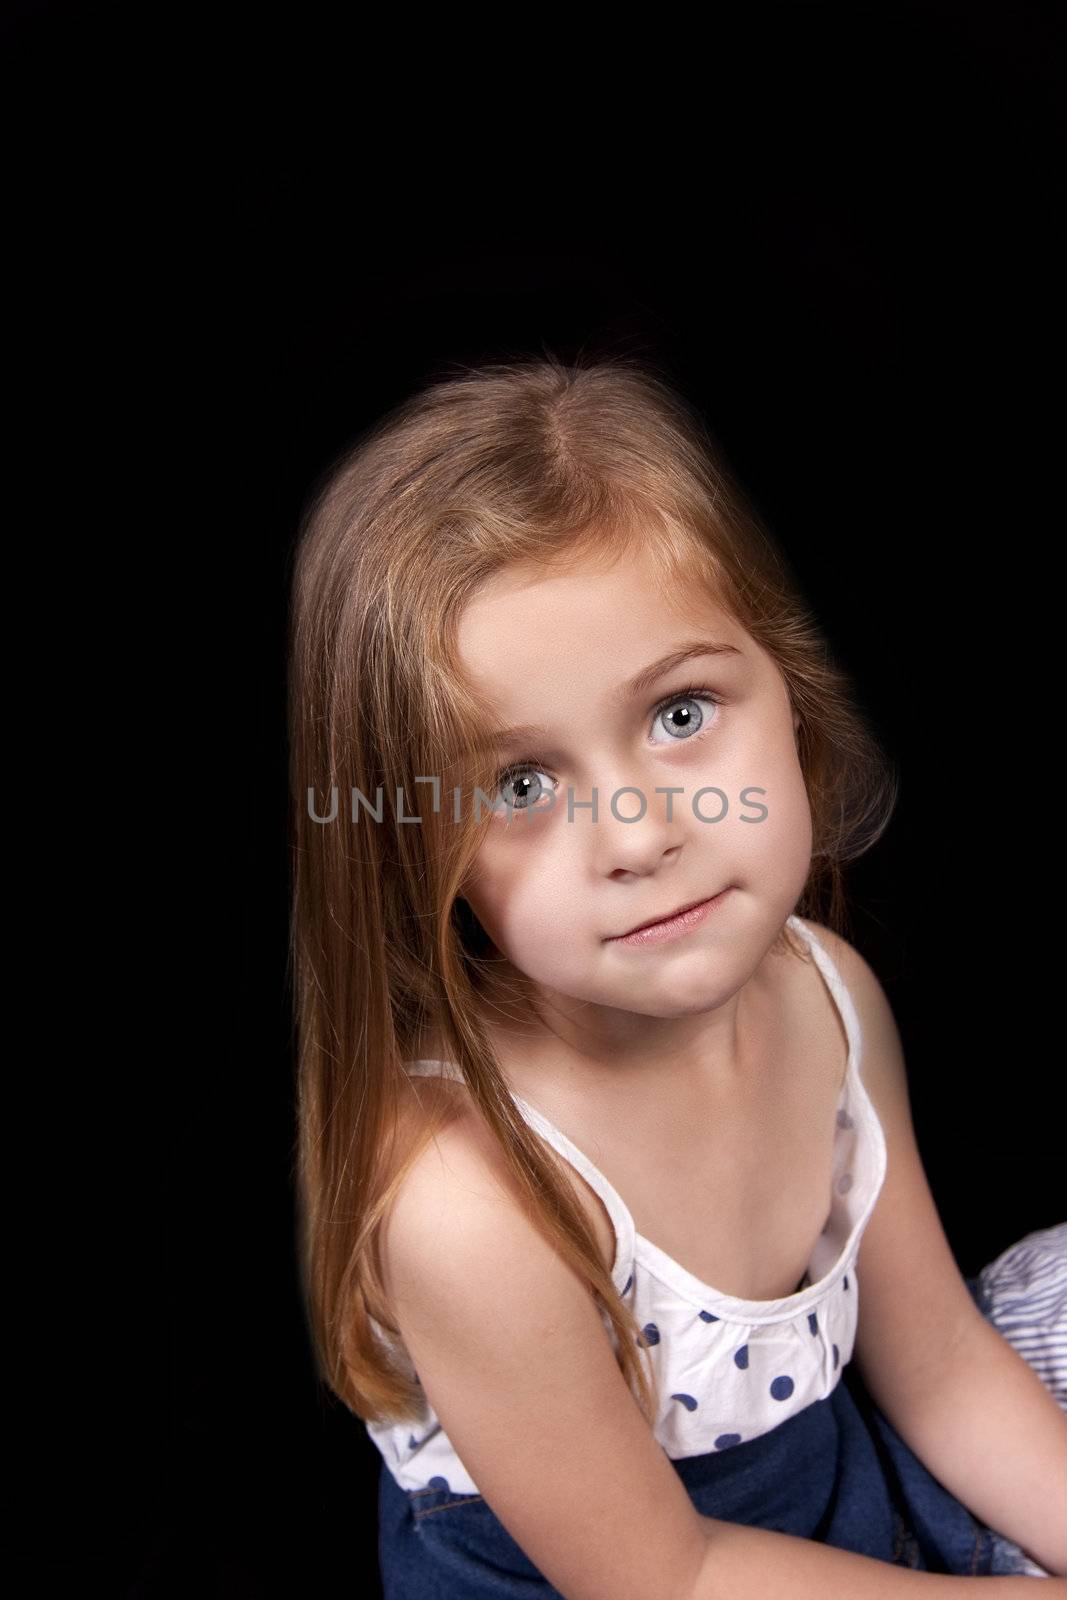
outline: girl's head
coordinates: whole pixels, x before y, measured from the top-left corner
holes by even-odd
[[[458,622],[458,656],[492,710],[480,732],[503,765],[494,782],[497,817],[486,828],[463,895],[514,981],[551,1004],[553,1033],[579,1015],[583,1050],[617,1046],[629,1035],[643,1053],[647,1039],[633,1017],[674,1018],[704,1013],[737,991],[772,945],[804,889],[811,864],[812,818],[797,742],[800,718],[775,659],[714,595],[698,562],[667,566],[654,542],[594,555],[562,572],[504,567],[467,604]],[[648,948],[619,941],[632,929],[728,890],[722,905],[689,937]]]
[[[552,358],[476,369],[431,385],[363,435],[318,486],[303,521],[293,582],[290,687],[291,766],[294,807],[293,949],[299,1060],[301,1244],[310,1322],[324,1378],[366,1419],[418,1415],[422,1397],[377,1337],[389,1326],[376,1247],[378,1225],[416,1149],[399,1145],[405,1058],[425,1029],[442,1039],[529,1199],[532,1216],[593,1288],[616,1335],[620,1364],[651,1406],[631,1318],[598,1259],[595,1241],[550,1152],[512,1105],[488,1036],[487,1018],[573,1005],[600,1016],[678,1017],[717,1006],[738,990],[794,910],[842,926],[842,866],[881,835],[895,801],[895,775],[870,734],[785,562],[715,455],[698,416],[653,371],[617,357],[567,367]],[[732,891],[698,932],[646,961],[612,937],[729,886]],[[444,1096],[428,1108],[423,1139],[448,1111]],[[647,682],[648,671],[673,653],[677,663]]]

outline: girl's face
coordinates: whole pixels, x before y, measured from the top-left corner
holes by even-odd
[[[800,897],[811,861],[811,817],[794,738],[797,723],[782,676],[767,654],[696,586],[664,601],[649,554],[621,557],[610,571],[588,567],[562,577],[511,568],[489,582],[461,615],[458,642],[462,666],[495,709],[498,729],[537,725],[537,730],[495,742],[500,783],[491,798],[512,803],[495,814],[462,892],[499,952],[537,986],[555,1014],[576,1016],[611,1037],[627,1038],[638,1017],[693,1018],[727,1002],[755,971]],[[655,943],[620,944],[616,937],[729,889],[703,920],[677,937]],[[661,669],[661,660],[696,645],[711,653],[693,654]]]

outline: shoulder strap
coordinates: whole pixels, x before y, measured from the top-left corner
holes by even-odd
[[[854,1071],[859,1074],[862,1055],[862,1032],[855,1004],[838,968],[825,945],[803,920],[794,915],[788,918],[788,924],[806,940],[841,1018],[848,1043],[848,1056],[845,1079]]]
[[[408,1076],[442,1076],[459,1082],[463,1082],[463,1076],[457,1064],[450,1061],[425,1058],[421,1058],[404,1063]]]
[[[628,1285],[634,1252],[635,1228],[632,1216],[616,1189],[589,1157],[539,1111],[513,1092],[512,1099],[529,1125],[539,1134],[581,1174],[601,1199],[611,1220],[616,1240],[616,1249],[612,1273],[617,1289],[622,1293]]]
[[[635,1226],[630,1212],[614,1187],[589,1158],[541,1112],[512,1091],[511,1098],[526,1122],[583,1176],[604,1203],[615,1233],[616,1247],[612,1276],[620,1294],[626,1289],[631,1275],[634,1250]],[[462,1074],[456,1063],[443,1060],[419,1059],[406,1064],[408,1074],[416,1076],[445,1076],[462,1083]]]

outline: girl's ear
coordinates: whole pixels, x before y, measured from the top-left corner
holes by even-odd
[[[794,711],[793,716],[793,720],[794,734],[798,731],[801,718],[799,711]]]

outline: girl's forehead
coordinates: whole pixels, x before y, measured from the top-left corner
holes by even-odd
[[[661,637],[682,627],[706,631],[725,642],[740,646],[749,636],[710,591],[699,573],[675,574],[650,552],[626,553],[606,567],[603,560],[586,562],[567,570],[547,571],[527,565],[508,567],[493,575],[466,604],[458,620],[457,641],[466,664],[474,668],[483,656],[491,657],[510,636],[519,651],[534,644],[529,631],[536,629],[541,640],[578,655],[593,654],[611,644],[617,647],[632,634]]]
[[[468,607],[456,636],[461,670],[473,687],[494,705],[496,721],[512,730],[514,743],[543,737],[543,707],[572,705],[577,688],[588,706],[620,707],[669,687],[668,673],[698,680],[709,673],[755,672],[759,679],[769,664],[753,637],[696,582],[683,594],[666,593],[643,572],[624,569],[621,563],[610,571],[552,576],[509,573],[485,589]]]

